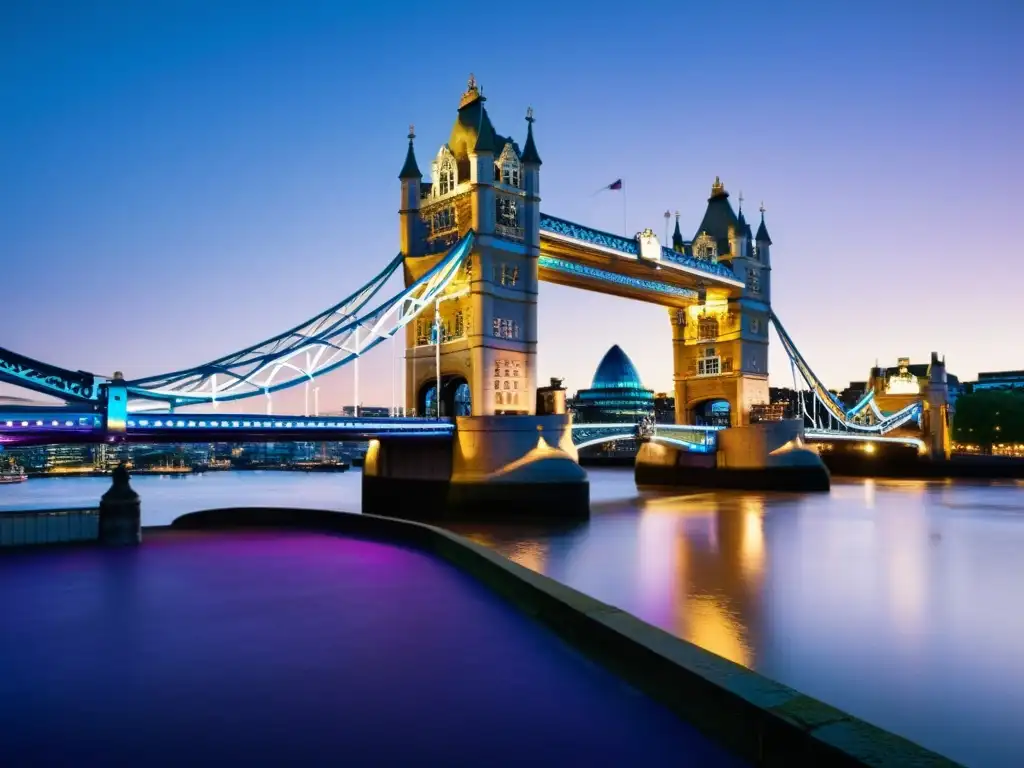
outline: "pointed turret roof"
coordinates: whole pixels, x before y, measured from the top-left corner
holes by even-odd
[[[755,237],[756,242],[763,242],[770,245],[772,242],[766,227],[764,215],[766,209],[762,203],[760,208],[761,218],[760,224]]]
[[[719,177],[716,177],[705,214],[697,230],[696,237],[705,232],[716,241],[719,255],[729,254],[730,250],[729,233],[730,227],[738,232],[742,231],[740,223],[729,202],[729,195]]]
[[[540,166],[542,162],[536,147],[532,130],[532,125],[534,121],[532,106],[527,109],[526,121],[528,122],[527,136],[521,159],[523,163]]]
[[[422,174],[418,167],[414,152],[413,141],[415,137],[414,126],[410,124],[408,137],[409,143],[406,158],[403,166],[400,172],[399,179],[422,179]]]
[[[486,100],[474,77],[471,74],[467,91],[461,97],[457,118],[453,126],[447,146],[455,157],[458,167],[459,178],[464,179],[469,177],[469,155],[483,153],[499,154],[506,145],[511,143],[518,157],[520,150],[518,145],[509,138],[500,135],[495,130],[484,105]]]
[[[675,227],[672,236],[672,249],[678,252],[683,252],[685,247],[684,240],[681,233],[679,221],[680,214],[676,210],[675,217]]]

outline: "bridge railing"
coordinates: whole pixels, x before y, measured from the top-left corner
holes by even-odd
[[[95,541],[99,535],[99,508],[77,508],[70,508],[5,512],[0,510],[0,547],[9,547],[65,543],[85,541]]]

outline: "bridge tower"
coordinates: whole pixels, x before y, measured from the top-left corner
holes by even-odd
[[[761,205],[761,223],[755,237],[743,214],[741,194],[739,212],[734,211],[723,183],[716,177],[704,216],[693,240],[685,243],[676,227],[672,247],[694,257],[729,265],[737,279],[745,283],[742,292],[729,294],[718,290],[700,289],[698,302],[685,310],[672,310],[676,423],[725,422],[734,427],[749,424],[751,405],[769,402],[768,381],[768,339],[770,304],[770,241]],[[715,404],[728,403],[728,417]]]
[[[925,386],[923,429],[929,457],[933,460],[943,460],[951,458],[951,422],[953,414],[950,402],[946,370],[944,358],[940,359],[936,352],[932,352],[928,373],[928,380]]]
[[[406,406],[420,415],[436,412],[437,359],[435,309],[440,321],[441,416],[531,415],[535,412],[538,272],[540,249],[539,175],[541,163],[532,132],[532,110],[528,110],[525,141],[521,148],[515,140],[497,133],[486,110],[483,91],[471,75],[447,142],[441,146],[431,165],[431,180],[424,182],[414,154],[412,130],[405,164],[402,169],[401,251],[405,259],[405,279],[408,286],[434,266],[448,249],[472,229],[477,239],[467,261],[436,306],[427,309],[406,329]]]

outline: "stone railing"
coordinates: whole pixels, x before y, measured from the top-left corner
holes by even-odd
[[[7,512],[0,511],[0,547],[5,547],[95,541],[99,538],[99,508],[63,508],[61,509],[34,510]]]

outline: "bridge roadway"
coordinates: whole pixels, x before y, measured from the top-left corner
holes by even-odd
[[[14,447],[51,444],[82,444],[116,442],[138,443],[322,441],[361,441],[383,436],[447,437],[453,434],[455,426],[451,419],[422,418],[348,417],[236,414],[129,414],[124,433],[107,431],[101,413],[63,408],[10,409],[0,410],[0,446]],[[572,426],[574,444],[580,449],[628,439],[648,439],[702,453],[716,451],[718,426],[656,424],[645,429],[640,425],[624,423],[579,423]],[[813,429],[804,433],[809,443],[839,440],[866,443],[896,443],[924,449],[923,440],[912,436],[881,436]]]

